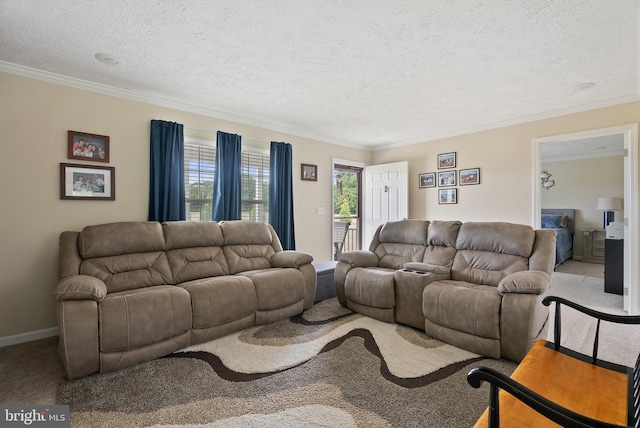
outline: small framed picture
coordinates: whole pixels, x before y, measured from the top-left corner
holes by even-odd
[[[62,163],[60,165],[60,198],[72,200],[104,200],[111,201],[115,200],[115,167],[96,166]]]
[[[438,156],[438,169],[456,168],[456,152],[450,152],[452,153],[448,153],[440,154]]]
[[[434,171],[429,173],[423,173],[419,174],[419,188],[424,188],[435,187],[436,185],[435,179],[435,175]]]
[[[461,186],[466,185],[475,185],[480,184],[480,173],[479,168],[473,168],[469,169],[459,169],[459,183]]]
[[[438,172],[438,185],[439,187],[443,187],[456,186],[456,170],[452,171]]]
[[[317,181],[317,165],[307,164],[301,164],[301,180],[306,181]]]
[[[457,189],[453,188],[455,189],[439,189],[439,196],[438,203],[441,204],[456,204],[457,202]]]
[[[73,159],[86,161],[103,162],[109,162],[109,137],[107,136],[86,133],[74,131],[68,131],[68,159]]]

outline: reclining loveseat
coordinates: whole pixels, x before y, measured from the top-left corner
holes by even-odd
[[[112,371],[165,355],[193,344],[204,342],[251,326],[269,323],[296,315],[311,307],[315,298],[316,278],[311,255],[296,251],[284,251],[273,228],[268,224],[246,221],[225,222],[129,222],[105,224],[85,227],[81,232],[62,232],[59,241],[59,281],[54,293],[56,299],[60,342],[59,350],[68,378],[72,379],[98,372]]]
[[[341,255],[334,274],[337,296],[340,303],[354,311],[387,322],[396,322],[422,329],[430,337],[479,354],[497,358],[504,358],[519,362],[538,339],[547,333],[548,308],[542,304],[543,295],[549,288],[555,260],[555,230],[535,230],[529,226],[502,222],[423,221],[411,219],[385,223],[377,229],[368,250],[346,252]]]

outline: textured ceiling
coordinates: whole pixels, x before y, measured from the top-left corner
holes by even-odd
[[[606,157],[609,156],[624,156],[624,138],[623,134],[615,134],[606,136],[587,138],[568,141],[556,142],[550,142],[540,145],[540,154],[542,163],[563,161],[580,159]]]
[[[153,100],[165,100],[214,116],[341,144],[381,148],[417,142],[638,99],[638,5],[636,0],[431,0],[241,0],[192,1],[72,0],[0,0],[0,70],[18,65],[130,91]],[[109,53],[120,59],[117,65],[102,64],[93,56],[97,53]],[[595,82],[594,86],[583,90],[575,86]]]

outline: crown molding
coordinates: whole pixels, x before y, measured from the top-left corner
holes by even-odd
[[[422,137],[416,140],[394,144],[375,146],[374,151],[390,149],[453,137],[506,127],[548,119],[587,111],[640,101],[640,95],[634,94],[628,96],[612,98],[594,103],[590,103],[566,108],[553,110],[533,115],[525,116],[519,118],[496,122],[475,127],[463,128],[452,132]]]
[[[121,89],[114,87],[7,62],[0,60],[0,71],[11,74],[83,90],[159,106],[256,127],[309,139],[365,151],[379,151],[391,149],[479,132],[536,121],[602,108],[633,102],[640,101],[640,95],[635,94],[567,108],[559,109],[509,120],[495,122],[475,127],[463,128],[447,133],[428,135],[412,140],[399,143],[383,144],[372,147],[320,136],[296,129],[231,114],[151,94]]]
[[[372,151],[371,147],[325,137],[280,125],[261,121],[237,115],[222,112],[212,109],[167,98],[152,94],[122,89],[98,83],[88,81],[33,68],[0,61],[0,72],[3,72],[46,82],[130,100],[210,117],[265,129],[272,131],[351,148],[367,151]]]

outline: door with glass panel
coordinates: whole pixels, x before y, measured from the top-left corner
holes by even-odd
[[[362,168],[352,166],[335,164],[333,174],[333,205],[334,209],[333,222],[333,260],[338,260],[339,255],[343,252],[355,250],[362,248],[362,217],[361,219],[362,205],[361,197],[362,189]]]

